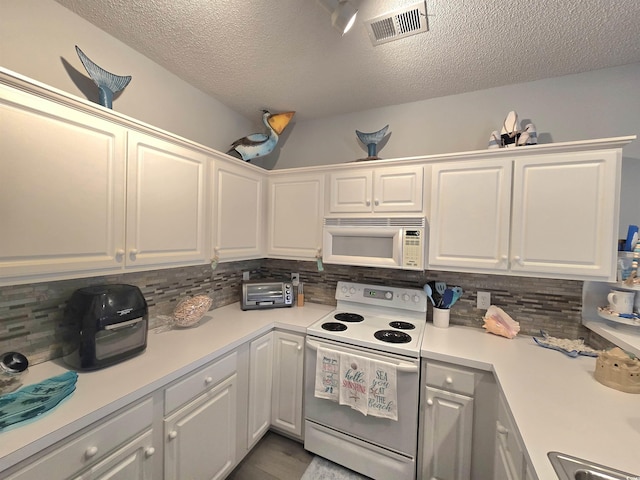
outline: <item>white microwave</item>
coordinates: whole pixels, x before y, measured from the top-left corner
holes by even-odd
[[[334,264],[391,268],[411,270],[423,270],[427,267],[425,263],[426,253],[426,221],[425,217],[355,218],[340,217],[342,218],[325,218],[323,226],[323,263]]]

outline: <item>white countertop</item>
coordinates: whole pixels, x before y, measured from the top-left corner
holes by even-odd
[[[239,302],[209,312],[196,328],[170,330],[159,334],[149,331],[147,348],[145,352],[131,359],[105,369],[79,374],[75,392],[51,411],[31,421],[14,425],[0,434],[0,472],[111,413],[173,381],[186,373],[207,363],[275,327],[305,333],[308,326],[335,308],[331,306],[306,303],[304,307],[296,307],[249,311],[241,311]],[[30,367],[26,383],[36,383],[69,370],[69,368],[59,359]]]
[[[486,333],[482,330],[456,326],[440,330],[428,322],[422,347],[424,357],[494,372],[524,441],[527,454],[540,480],[557,479],[546,453],[555,450],[636,474],[640,472],[640,395],[626,394],[601,385],[592,377],[596,359],[588,357],[570,358],[558,352],[536,346],[530,336],[511,340]],[[199,326],[191,329],[173,330],[159,334],[149,333],[147,350],[135,358],[102,370],[79,374],[77,390],[54,410],[33,421],[19,424],[0,434],[0,472],[109,414],[179,378],[187,372],[205,364],[275,327],[305,333],[306,327],[333,310],[333,306],[306,303],[301,309],[297,307],[243,312],[237,303],[211,311]],[[60,359],[31,367],[27,382],[35,383],[68,370]]]
[[[422,356],[429,358],[494,372],[499,386],[504,394],[525,445],[526,453],[540,480],[558,479],[547,456],[548,451],[558,451],[640,476],[640,395],[621,392],[602,385],[593,376],[596,359],[592,357],[571,358],[560,352],[538,346],[531,337],[519,336],[512,340],[485,332],[479,329],[457,326],[437,328],[428,322],[422,346]]]

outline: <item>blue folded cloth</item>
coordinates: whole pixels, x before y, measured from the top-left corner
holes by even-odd
[[[44,380],[39,383],[26,386],[15,392],[0,396],[0,431],[12,425],[38,416],[52,409],[75,390],[78,374],[72,371]]]

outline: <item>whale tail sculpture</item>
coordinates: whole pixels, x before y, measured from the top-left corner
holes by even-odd
[[[131,80],[132,76],[119,76],[111,73],[105,70],[96,64],[86,56],[78,46],[75,46],[77,53],[81,61],[89,75],[99,88],[99,103],[107,108],[112,108],[113,98],[114,94],[122,90],[128,85]]]
[[[356,130],[356,134],[359,139],[363,144],[367,146],[368,152],[368,157],[362,160],[376,160],[381,158],[377,156],[377,146],[379,142],[383,139],[387,132],[389,125],[387,125],[379,130],[375,132],[368,133],[364,133]]]

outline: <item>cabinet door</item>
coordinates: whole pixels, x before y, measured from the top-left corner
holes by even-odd
[[[199,479],[204,480],[223,479],[234,467],[236,460],[236,431],[237,373],[233,375],[172,415],[165,420],[165,480]]]
[[[324,192],[324,174],[308,174],[298,175],[287,174],[270,176],[269,181],[268,216],[269,220],[268,241],[268,256],[276,258],[313,259],[321,253]]]
[[[429,479],[434,478],[456,480],[471,479],[471,455],[473,420],[473,399],[462,395],[455,394],[430,387],[426,387],[426,396],[423,448],[423,467],[422,478]]]
[[[206,201],[205,197],[206,171],[209,158],[202,152],[183,144],[133,131],[129,135],[127,202],[127,240],[126,263],[129,267],[152,265],[191,265],[205,262],[207,256],[205,243],[206,235]]]
[[[273,384],[271,422],[273,427],[298,437],[302,437],[302,418],[304,354],[304,336],[290,333],[274,331],[274,351]]]
[[[400,167],[390,167],[378,168],[374,170],[373,206],[374,212],[422,212],[423,208],[423,166],[402,166]]]
[[[0,135],[2,146],[0,167],[0,284],[14,284],[16,279],[41,279],[45,276],[69,276],[78,272],[95,271],[102,273],[122,269],[123,257],[117,253],[124,250],[124,231],[126,132],[124,128],[82,111],[0,84]]]
[[[152,480],[152,459],[156,452],[152,442],[152,432],[148,431],[142,435],[110,455],[87,471],[76,477],[75,480]]]
[[[264,175],[248,167],[234,165],[226,161],[216,160],[213,186],[214,206],[213,239],[213,253],[218,256],[220,261],[262,258],[264,254],[263,229],[263,223],[265,207],[264,196]]]
[[[501,480],[519,480],[523,479],[525,466],[523,452],[517,434],[516,428],[509,415],[504,398],[500,397],[498,404],[498,417],[496,423],[496,441],[495,462],[494,466],[496,479]]]
[[[268,429],[270,425],[271,415],[272,382],[273,368],[273,337],[271,331],[269,333],[251,342],[250,347],[248,427],[248,449],[252,448]]]
[[[368,213],[372,211],[372,196],[373,174],[371,169],[358,169],[341,171],[330,175],[329,213]]]
[[[618,215],[616,186],[619,180],[620,170],[619,152],[612,151],[585,152],[531,156],[516,160],[514,168],[511,269],[515,272],[535,272],[556,274],[565,278],[588,278],[608,280],[615,280],[615,256],[617,251]]]
[[[506,270],[508,265],[511,187],[511,160],[488,160],[473,162],[458,162],[433,165],[432,169],[431,218],[429,249],[429,267],[456,267],[457,270],[474,269]]]

